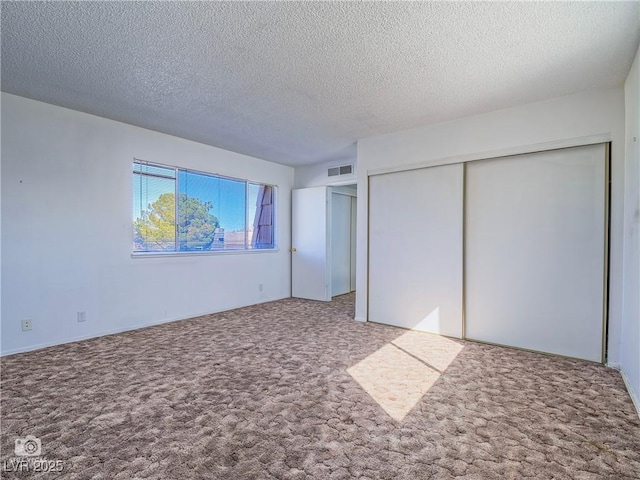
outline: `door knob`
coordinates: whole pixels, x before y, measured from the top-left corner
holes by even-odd
[[[297,251],[298,250],[294,247],[293,247],[289,250],[293,253]]]

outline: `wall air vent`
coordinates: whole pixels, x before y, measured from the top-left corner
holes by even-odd
[[[353,165],[351,164],[349,165],[345,165],[336,167],[332,167],[328,169],[328,175],[329,177],[336,176],[352,174],[353,172]]]

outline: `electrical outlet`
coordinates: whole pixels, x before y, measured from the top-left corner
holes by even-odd
[[[78,311],[77,314],[77,322],[85,322],[86,320],[86,312],[84,311]]]
[[[21,323],[22,327],[22,331],[28,331],[32,330],[32,320],[28,319],[24,319]]]
[[[258,289],[261,293],[264,290],[263,285],[264,284],[260,284],[258,285]]]

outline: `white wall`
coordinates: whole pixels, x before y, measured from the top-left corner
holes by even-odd
[[[367,242],[368,174],[421,166],[442,164],[528,152],[563,146],[572,146],[597,141],[612,140],[611,263],[609,325],[609,364],[618,365],[620,360],[622,305],[622,249],[623,227],[624,161],[624,93],[622,87],[607,90],[588,92],[460,119],[453,121],[360,140],[358,144],[358,225],[356,318],[364,321],[367,317]]]
[[[295,169],[295,181],[294,188],[302,188],[318,186],[355,184],[357,179],[356,178],[357,169],[356,164],[356,159],[344,160],[337,163],[333,162],[297,167]],[[348,164],[353,164],[353,169],[354,173],[350,174],[330,177],[328,175],[329,168]]]
[[[294,173],[292,168],[174,137],[8,94],[2,94],[2,285],[1,352],[6,354],[198,315],[290,296],[290,199]],[[278,185],[278,252],[268,252],[163,258],[132,258],[132,161],[134,157],[141,159]],[[33,331],[21,332],[20,320],[33,319]],[[86,311],[86,323],[77,323],[77,311]],[[264,284],[264,292],[259,292],[258,283]]]
[[[640,117],[640,48],[625,84],[626,163],[625,164],[625,216],[624,239],[624,277],[621,357],[620,362],[622,372],[637,409],[640,413]]]

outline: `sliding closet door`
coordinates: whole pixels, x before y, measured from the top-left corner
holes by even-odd
[[[369,180],[369,320],[409,328],[456,337],[462,337],[462,223],[463,201],[463,165],[448,165],[373,176]]]
[[[602,361],[605,259],[606,187],[607,169],[605,144],[468,163],[466,172],[465,271],[466,305],[466,338],[597,361]]]

